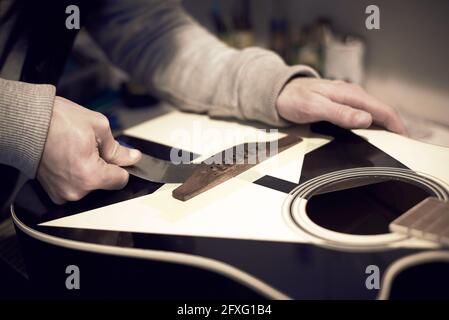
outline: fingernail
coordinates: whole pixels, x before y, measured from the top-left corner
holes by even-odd
[[[135,149],[131,149],[130,152],[130,157],[135,160],[140,159],[141,157],[141,152],[139,150]]]
[[[367,127],[371,125],[372,120],[372,116],[368,113],[364,112],[360,112],[356,115],[355,119],[357,126],[363,127]]]

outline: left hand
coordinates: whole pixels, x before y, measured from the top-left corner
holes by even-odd
[[[297,123],[310,123],[320,121],[328,121],[336,125],[349,129],[355,129],[368,128],[373,122],[393,132],[404,135],[408,135],[405,127],[397,112],[393,108],[371,96],[359,86],[341,81],[334,81],[321,79],[303,78],[296,78],[289,82],[284,88],[278,98],[276,106],[277,110],[281,117],[289,121]]]

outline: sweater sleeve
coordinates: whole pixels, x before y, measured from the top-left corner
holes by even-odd
[[[52,113],[55,95],[55,87],[50,85],[38,85],[15,81],[5,80],[0,78],[0,163],[17,168],[29,178],[35,178],[46,140]]]
[[[306,66],[288,67],[276,53],[259,48],[250,48],[243,50],[238,50],[228,47],[193,20],[182,8],[178,1],[170,0],[145,0],[111,1],[104,0],[102,5],[87,25],[89,31],[102,47],[113,63],[129,73],[132,77],[149,86],[157,95],[184,110],[205,113],[217,117],[234,117],[245,120],[256,120],[277,126],[285,126],[289,123],[281,119],[275,107],[278,96],[287,81],[296,76],[304,76],[319,77],[314,70]]]

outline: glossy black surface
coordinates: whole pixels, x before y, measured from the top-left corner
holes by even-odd
[[[378,291],[365,289],[366,276],[365,270],[368,265],[373,264],[384,270],[398,258],[417,251],[413,250],[388,250],[372,252],[347,252],[322,248],[309,244],[183,236],[177,236],[65,228],[41,227],[37,223],[150,193],[162,186],[133,178],[124,190],[115,192],[95,192],[79,202],[61,206],[53,205],[37,184],[31,181],[20,193],[15,204],[15,211],[19,219],[32,228],[48,234],[67,239],[124,247],[162,250],[187,253],[210,258],[227,263],[252,275],[294,298],[375,298]],[[159,262],[139,261],[135,259],[106,256],[69,250],[45,244],[19,232],[32,278],[38,287],[48,283],[52,295],[61,291],[63,295],[69,295],[62,286],[65,275],[62,271],[65,265],[79,263],[88,273],[88,289],[82,293],[88,296],[136,297],[190,297],[235,297],[255,298],[259,295],[232,280],[208,271]],[[334,135],[333,141],[306,156],[302,174],[309,179],[322,173],[354,166],[404,166],[364,140],[344,131]],[[146,153],[166,159],[169,153],[168,147],[141,140],[126,140]],[[288,191],[281,179],[279,191]],[[352,145],[356,150],[352,154]],[[337,150],[330,159],[330,154]],[[266,182],[271,177],[265,177]]]
[[[310,219],[317,224],[327,229],[342,233],[361,235],[373,235],[389,233],[389,224],[398,217],[414,206],[428,197],[435,196],[431,191],[423,187],[407,182],[396,179],[386,180],[383,178],[376,182],[376,178],[371,178],[368,184],[361,186],[330,192],[314,195],[308,200],[306,208],[307,213]]]
[[[326,135],[333,138],[329,143],[309,153],[305,156],[302,168],[300,180],[297,185],[290,182],[269,176],[263,177],[254,183],[288,193],[300,184],[319,176],[328,173],[341,170],[362,167],[377,167],[408,168],[400,162],[373,145],[369,143],[361,137],[348,130],[342,129],[329,123],[322,122],[311,125],[311,131],[322,135]]]

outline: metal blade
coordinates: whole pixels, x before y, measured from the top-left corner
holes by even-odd
[[[205,175],[214,174],[216,167],[208,165],[213,163],[217,160],[226,163],[226,159],[233,163],[230,167],[239,167],[233,171],[243,170],[241,168],[249,168],[253,166],[243,165],[247,156],[258,149],[258,144],[267,144],[271,146],[270,141],[260,142],[244,143],[238,146],[235,146],[220,152],[199,164],[176,164],[172,162],[155,158],[146,154],[142,153],[142,158],[135,166],[124,167],[130,174],[149,181],[160,183],[183,183],[194,173],[197,168],[203,169],[209,168]],[[301,141],[300,137],[287,136],[278,140],[279,151],[291,146]],[[238,152],[238,150],[244,150],[245,152]],[[233,157],[228,159],[228,155]],[[259,162],[264,161],[259,159]],[[239,148],[241,146],[244,148]]]
[[[171,162],[152,157],[146,154],[143,154],[141,159],[135,166],[123,167],[130,174],[149,181],[159,183],[182,183],[191,175],[198,164],[175,164]]]

